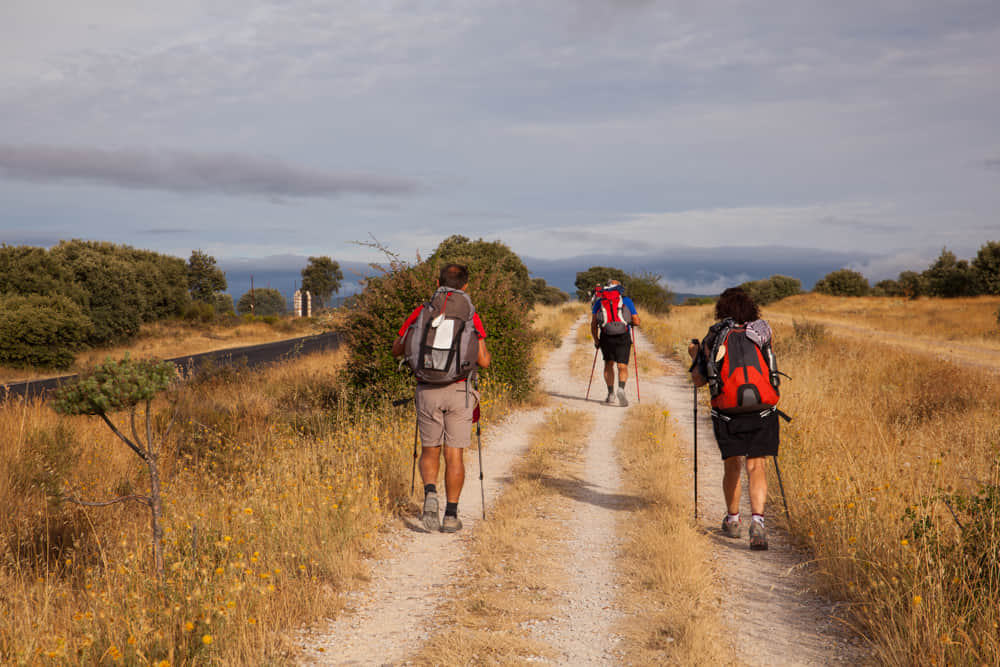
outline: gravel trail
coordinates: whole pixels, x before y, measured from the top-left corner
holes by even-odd
[[[551,619],[533,626],[533,638],[548,643],[561,657],[553,664],[566,665],[620,664],[619,636],[612,633],[623,615],[618,605],[619,588],[616,582],[616,567],[619,545],[616,523],[623,511],[627,511],[628,497],[621,490],[621,471],[618,463],[616,435],[629,409],[602,403],[605,392],[599,361],[589,401],[584,401],[585,387],[570,372],[568,362],[547,369],[543,382],[554,404],[588,414],[592,420],[587,441],[582,445],[583,471],[572,500],[572,516],[565,524],[569,539],[569,552],[577,556],[566,564],[570,575],[570,586],[563,594],[559,609]],[[585,346],[577,344],[574,332],[579,330],[579,321],[561,347],[579,355],[594,351],[588,336]],[[634,380],[627,388],[630,402],[636,400]]]

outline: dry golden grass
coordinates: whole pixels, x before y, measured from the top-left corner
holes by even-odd
[[[344,407],[338,371],[343,355],[327,352],[272,367],[257,373],[223,368],[182,388],[180,396],[180,420],[170,438],[169,452],[162,462],[167,576],[157,587],[150,562],[149,519],[143,507],[124,505],[84,509],[58,501],[59,490],[71,487],[87,499],[103,499],[126,493],[143,492],[147,484],[137,458],[95,418],[61,418],[40,402],[0,406],[0,430],[8,435],[0,443],[0,589],[0,664],[159,664],[277,664],[293,660],[294,650],[285,633],[336,611],[342,593],[365,575],[368,560],[379,548],[379,532],[393,514],[414,509],[409,487],[413,427],[411,406],[364,412]],[[483,421],[494,421],[509,405],[501,390],[485,387]],[[162,424],[166,407],[158,400],[156,409]]]
[[[701,338],[714,321],[714,305],[694,305],[692,306],[675,306],[667,317],[649,315],[643,319],[643,333],[653,344],[657,351],[681,361],[686,364],[690,361],[687,352],[687,345],[691,338]]]
[[[558,306],[537,305],[532,312],[533,321],[532,326],[538,333],[540,344],[536,345],[533,356],[533,363],[537,374],[543,368],[551,352],[561,346],[563,337],[574,321],[586,314],[586,305],[579,302],[574,301]]]
[[[826,320],[843,322],[886,332],[914,334],[937,340],[975,341],[1000,348],[996,315],[1000,302],[1000,296],[986,296],[948,299],[922,297],[914,300],[900,298],[878,297],[845,298],[810,293],[787,298],[766,307],[768,315],[787,314],[802,318],[820,317]]]
[[[787,383],[782,405],[795,419],[783,432],[782,452],[796,533],[811,547],[833,591],[856,601],[856,618],[862,633],[871,640],[880,660],[888,664],[1000,664],[999,612],[996,603],[1000,595],[1000,531],[994,509],[976,518],[960,516],[961,521],[980,533],[959,530],[945,501],[956,490],[967,497],[983,482],[997,494],[1000,436],[997,420],[1000,379],[994,374],[898,351],[876,342],[838,342],[831,338],[809,342],[779,328],[782,362],[794,379]],[[960,511],[961,501],[950,501]]]
[[[169,358],[212,351],[220,349],[253,345],[317,333],[328,329],[326,322],[337,315],[331,314],[322,319],[284,318],[273,324],[262,322],[241,322],[233,326],[194,324],[173,320],[156,322],[143,325],[138,336],[128,345],[97,349],[87,349],[79,352],[72,367],[64,371],[51,371],[0,366],[0,384],[78,373],[102,362],[107,358],[120,358],[126,354],[139,358]]]
[[[805,296],[785,300],[765,310],[775,329],[775,348],[781,368],[793,378],[783,382],[781,407],[795,419],[782,427],[781,460],[793,519],[792,532],[812,551],[830,594],[852,601],[856,628],[868,639],[878,661],[887,664],[1000,664],[1000,614],[996,602],[1000,597],[1000,454],[1000,430],[995,419],[1000,411],[1000,377],[988,370],[961,366],[897,347],[890,338],[902,331],[934,332],[943,338],[926,340],[928,350],[942,349],[958,338],[980,346],[988,344],[986,337],[962,336],[963,311],[996,309],[988,299],[920,301],[890,305],[890,300]],[[685,361],[686,339],[704,335],[712,307],[675,308],[658,343]],[[853,322],[853,316],[873,333],[862,338],[842,336],[841,329],[806,322]],[[893,319],[879,309],[893,307],[912,314]],[[705,317],[678,318],[674,315],[701,308]],[[926,325],[936,312],[939,329]]]
[[[997,322],[997,312],[1000,305],[1000,297],[992,296],[948,299],[932,298],[909,299],[880,297],[845,298],[816,294],[806,294],[787,298],[764,308],[765,316],[775,322],[790,323],[794,320],[806,320],[827,325],[840,335],[858,338],[882,338],[913,349],[936,353],[945,352],[960,359],[1000,366],[1000,326]]]
[[[627,664],[735,665],[735,656],[722,632],[714,597],[717,593],[708,563],[711,546],[704,535],[687,520],[691,511],[691,500],[686,487],[675,482],[688,474],[677,455],[676,423],[662,406],[644,405],[634,409],[616,440],[630,443],[619,450],[624,470],[624,486],[639,499],[638,507],[622,525],[623,557],[619,568],[627,591],[622,598],[629,619],[620,631],[631,640],[625,644]]]
[[[448,594],[450,602],[436,622],[443,629],[432,638],[413,660],[418,665],[437,665],[524,664],[531,660],[555,658],[551,650],[530,636],[531,621],[548,619],[558,603],[558,593],[567,579],[565,564],[573,557],[567,551],[564,520],[569,514],[569,502],[560,492],[560,488],[575,483],[571,478],[579,465],[579,444],[584,441],[588,423],[585,415],[560,409],[550,413],[531,435],[531,447],[513,471],[513,479],[472,538],[472,560],[467,563],[467,572]]]

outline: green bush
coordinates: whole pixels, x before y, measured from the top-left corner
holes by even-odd
[[[533,303],[532,285],[528,270],[521,258],[507,246],[499,241],[490,242],[480,239],[473,241],[464,236],[454,235],[443,240],[426,261],[436,267],[449,263],[457,263],[467,267],[471,276],[479,273],[498,272],[506,274],[512,290],[517,292],[522,300],[526,300],[529,304]]]
[[[905,295],[902,287],[897,280],[889,279],[884,279],[875,284],[871,291],[871,296],[878,296],[897,297]]]
[[[556,287],[548,284],[543,278],[531,278],[532,292],[533,302],[548,305],[559,305],[568,301],[570,297],[567,293]]]
[[[801,281],[795,278],[776,274],[767,279],[746,282],[739,286],[751,296],[758,306],[763,306],[797,294],[801,293]]]
[[[901,293],[900,296],[904,296],[911,299],[915,299],[927,292],[926,280],[921,274],[914,271],[904,271],[899,274],[897,281]]]
[[[972,260],[971,265],[976,275],[977,284],[981,293],[990,294],[1000,294],[1000,242],[990,241],[980,247],[976,257]]]
[[[230,294],[223,292],[217,292],[212,296],[211,304],[216,314],[224,316],[227,315],[233,315],[235,311],[232,297]]]
[[[125,251],[127,247],[122,247],[109,243],[74,240],[61,242],[50,251],[53,259],[68,269],[76,286],[82,288],[85,295],[80,303],[93,324],[87,343],[96,346],[126,342],[138,333],[146,307],[145,296],[139,284],[136,265]]]
[[[347,384],[369,401],[383,398],[400,399],[411,396],[414,383],[411,373],[392,356],[391,348],[400,327],[413,310],[432,296],[440,265],[429,260],[412,266],[393,258],[383,274],[366,280],[364,290],[356,296],[343,322],[337,329],[350,351],[345,370]],[[492,354],[491,366],[481,373],[494,381],[509,384],[516,399],[526,397],[534,385],[530,364],[534,335],[527,321],[529,306],[520,293],[514,289],[510,272],[471,272],[468,292],[487,331],[487,344]]]
[[[870,292],[870,287],[867,278],[861,273],[845,268],[830,273],[815,284],[814,291],[835,296],[867,296]]]
[[[596,285],[606,285],[612,280],[617,280],[628,287],[629,275],[622,270],[614,267],[592,266],[586,270],[577,273],[574,283],[577,299],[584,302],[589,300]]]
[[[978,292],[977,288],[978,276],[976,271],[966,259],[959,260],[954,253],[945,248],[931,266],[923,272],[927,293],[932,296],[949,297],[973,296]]]
[[[629,274],[623,282],[626,294],[632,299],[636,306],[655,314],[667,315],[673,305],[674,295],[662,280],[662,276],[648,272],[641,272],[636,274]]]
[[[33,295],[27,296],[5,295],[0,297],[0,363],[15,366],[37,366],[63,369],[73,364],[75,352],[81,348],[91,331],[92,323],[79,306],[66,297]]]
[[[215,311],[211,304],[198,300],[194,300],[189,303],[183,315],[184,319],[189,321],[207,323],[212,321],[215,316]]]
[[[286,299],[279,290],[271,288],[260,288],[247,292],[240,298],[237,304],[237,312],[241,314],[252,314],[260,317],[281,315],[288,311]]]
[[[692,296],[686,298],[681,305],[685,306],[708,305],[715,303],[716,299],[715,297],[707,296]]]

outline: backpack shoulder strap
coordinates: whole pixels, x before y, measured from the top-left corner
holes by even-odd
[[[719,350],[726,341],[731,331],[736,325],[735,321],[730,318],[726,318],[712,326],[709,331],[710,334],[714,334],[714,339],[706,361],[707,378],[712,396],[716,396],[721,390],[721,380],[719,376],[720,363],[717,360]]]

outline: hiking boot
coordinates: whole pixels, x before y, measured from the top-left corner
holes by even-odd
[[[422,523],[427,531],[436,531],[440,528],[439,519],[439,511],[438,498],[436,493],[432,492],[426,494],[423,506]]]
[[[768,544],[765,527],[760,521],[751,521],[749,532],[750,545],[750,549],[755,550],[768,550]]]
[[[623,389],[619,389],[617,393],[618,402],[621,407],[625,407],[628,406],[628,401],[625,393]]]
[[[609,391],[604,403],[608,404],[612,404],[613,403],[615,399],[615,395],[613,391]]]
[[[457,516],[445,515],[443,521],[441,528],[441,531],[447,533],[453,533],[462,529],[462,522]]]
[[[742,531],[741,520],[729,521],[724,516],[721,529],[724,535],[731,538],[740,538]]]

